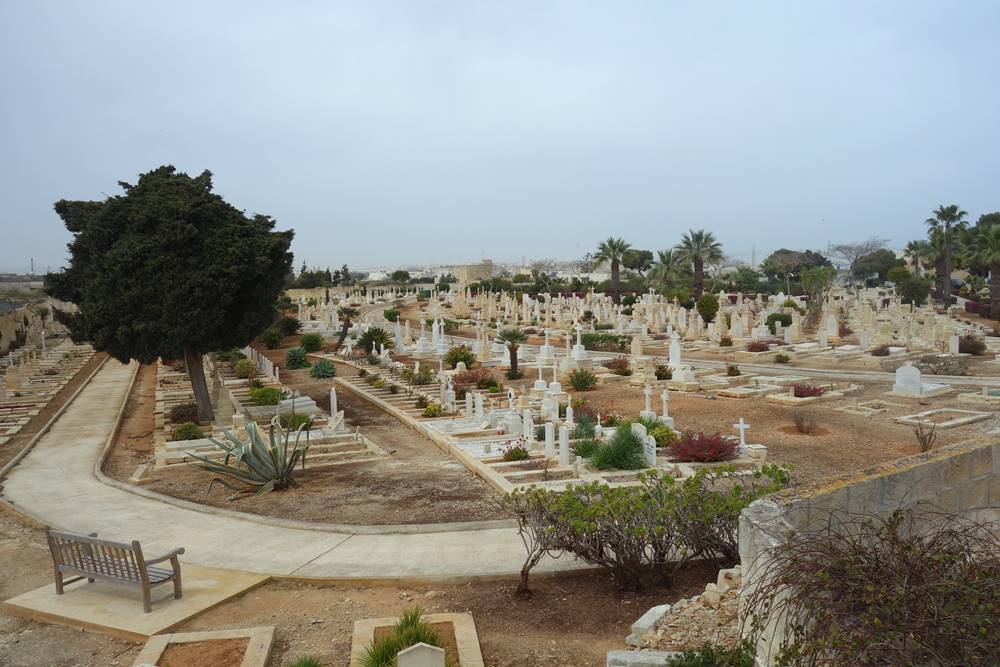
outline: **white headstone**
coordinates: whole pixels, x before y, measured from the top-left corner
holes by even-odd
[[[895,382],[892,391],[895,394],[914,396],[918,396],[922,395],[922,389],[921,374],[920,370],[908,362],[896,370],[895,375]]]
[[[559,430],[559,466],[568,467],[571,463],[570,459],[569,444],[569,428],[565,426],[561,426]]]
[[[555,428],[553,422],[549,422],[544,425],[545,433],[545,455],[547,458],[551,458],[555,456]]]
[[[330,416],[333,417],[338,413],[338,399],[336,389],[335,387],[331,387],[330,392]]]
[[[398,667],[445,667],[446,663],[446,653],[444,649],[421,642],[413,645],[399,652],[396,658],[396,663]]]

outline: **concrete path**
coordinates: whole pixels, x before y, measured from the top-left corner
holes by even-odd
[[[281,527],[214,515],[169,504],[105,485],[94,476],[94,465],[112,432],[132,374],[132,368],[110,359],[28,456],[8,475],[3,488],[3,499],[42,522],[74,532],[97,532],[102,538],[126,541],[140,539],[147,554],[182,545],[187,551],[182,560],[204,566],[263,573],[329,579],[458,578],[517,574],[524,558],[524,548],[514,529],[502,528],[402,534],[355,534]],[[567,558],[540,564],[540,571],[578,567]]]

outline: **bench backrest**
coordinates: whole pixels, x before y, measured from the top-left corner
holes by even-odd
[[[57,567],[61,566],[83,572],[90,572],[112,578],[140,582],[146,577],[142,552],[138,542],[134,541],[130,544],[118,543],[77,534],[48,530],[47,537],[53,560]]]

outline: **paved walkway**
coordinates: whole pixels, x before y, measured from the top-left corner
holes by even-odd
[[[41,521],[57,527],[83,533],[96,532],[105,539],[140,540],[148,554],[181,545],[188,550],[182,560],[204,566],[281,575],[322,578],[466,577],[517,574],[524,558],[524,550],[515,530],[508,528],[405,534],[352,534],[279,527],[182,508],[121,490],[100,482],[93,473],[95,463],[111,433],[132,372],[132,368],[110,359],[25,459],[9,475],[4,484],[3,498]],[[574,567],[568,558],[539,564],[539,571]]]

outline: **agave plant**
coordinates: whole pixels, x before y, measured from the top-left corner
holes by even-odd
[[[211,442],[225,453],[224,460],[220,462],[192,452],[187,454],[195,459],[191,465],[222,476],[213,478],[209,486],[217,482],[236,492],[229,498],[230,502],[243,494],[253,493],[259,496],[274,490],[284,489],[293,483],[293,475],[296,465],[299,461],[304,469],[312,418],[298,427],[294,434],[291,429],[282,429],[278,416],[270,421],[266,440],[263,432],[256,422],[250,422],[244,427],[250,441],[244,442],[239,439],[234,431],[224,430],[225,442],[210,438]],[[242,488],[231,483],[227,479],[244,484]],[[305,443],[300,443],[303,430],[306,434]]]

